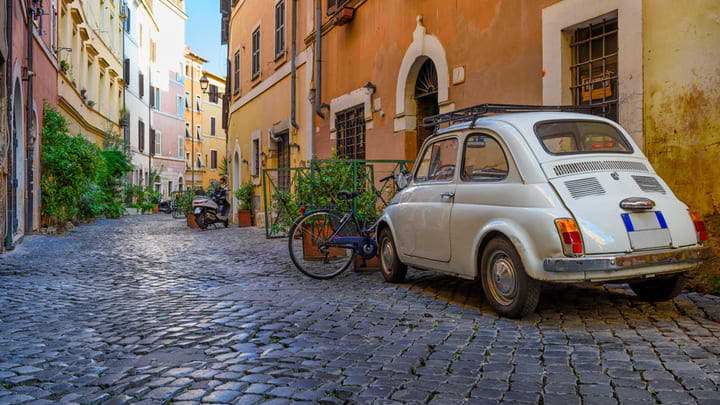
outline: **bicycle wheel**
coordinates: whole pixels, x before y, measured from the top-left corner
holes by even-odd
[[[297,219],[290,229],[288,238],[289,253],[294,264],[301,272],[313,278],[320,279],[327,279],[337,276],[348,268],[354,260],[356,252],[351,246],[328,246],[328,238],[336,233],[342,222],[342,216],[336,212],[328,211],[316,211]],[[338,232],[338,236],[347,236],[355,234],[354,225],[349,223]]]
[[[181,218],[185,216],[184,214],[177,205],[173,205],[171,213],[172,214],[172,218],[176,219]]]

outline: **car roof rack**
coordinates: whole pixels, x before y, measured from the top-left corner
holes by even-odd
[[[602,106],[578,105],[565,105],[557,106],[535,105],[497,104],[482,104],[428,117],[423,119],[423,126],[427,129],[434,129],[436,133],[440,125],[445,124],[454,125],[452,124],[471,121],[471,127],[477,118],[492,114],[505,113],[540,112],[544,111],[551,112],[571,112],[591,114],[604,116],[603,110]]]

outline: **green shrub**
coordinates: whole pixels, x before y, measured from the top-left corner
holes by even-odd
[[[239,210],[253,210],[254,189],[252,184],[246,183],[235,191],[235,197],[240,203]]]
[[[76,217],[80,209],[80,202],[84,195],[89,192],[104,164],[100,149],[95,145],[80,135],[70,135],[66,120],[58,111],[46,104],[44,109],[42,145],[41,151],[42,175],[40,183],[42,188],[42,213],[50,217],[52,223],[68,222]]]

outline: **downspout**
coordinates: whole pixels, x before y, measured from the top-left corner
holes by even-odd
[[[34,181],[33,174],[33,162],[35,142],[37,135],[32,133],[33,117],[33,101],[34,97],[33,90],[33,80],[34,74],[30,74],[33,70],[33,55],[34,27],[33,20],[35,16],[35,9],[28,14],[27,29],[27,63],[28,77],[27,88],[26,115],[27,119],[26,124],[27,144],[27,151],[26,155],[27,162],[26,166],[27,174],[27,196],[25,230],[26,234],[32,233],[34,204],[33,195]]]
[[[315,113],[323,119],[325,118],[321,110],[322,106],[321,95],[322,84],[321,80],[322,76],[321,66],[322,48],[322,0],[316,0],[316,25],[315,29],[316,33],[316,37],[315,41],[316,47],[316,75],[315,82],[316,86],[315,93]]]
[[[14,174],[12,172],[12,145],[13,141],[12,132],[12,109],[13,103],[9,96],[12,92],[13,81],[12,78],[12,62],[13,58],[12,47],[12,35],[13,33],[12,26],[13,4],[14,0],[6,0],[6,6],[7,10],[6,19],[6,38],[8,45],[8,52],[6,60],[6,72],[4,72],[7,81],[6,85],[7,103],[6,109],[7,113],[7,146],[6,165],[8,169],[6,177],[5,222],[5,233],[4,244],[5,248],[9,250],[14,249],[11,230],[14,207],[10,207],[12,183]]]
[[[291,54],[291,125],[296,129],[300,128],[296,120],[296,79],[297,75],[296,60],[296,42],[297,20],[297,0],[292,0],[292,31]]]

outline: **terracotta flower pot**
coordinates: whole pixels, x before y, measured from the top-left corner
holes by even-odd
[[[191,214],[187,214],[186,216],[187,226],[191,228],[197,228],[198,226],[195,220],[195,216]]]
[[[325,255],[321,253],[316,244],[312,242],[312,237],[326,237],[332,235],[332,229],[326,226],[324,229],[312,229],[310,225],[303,225],[304,228],[303,233],[303,259],[311,261],[318,260],[325,260]],[[339,258],[347,255],[346,249],[340,248],[330,248],[330,258]]]
[[[157,204],[156,203],[153,207],[153,213],[156,214],[159,212],[159,205]]]
[[[238,211],[238,226],[241,227],[248,227],[252,225],[251,221],[252,217],[251,212],[250,210],[245,210],[241,209],[239,210]]]

